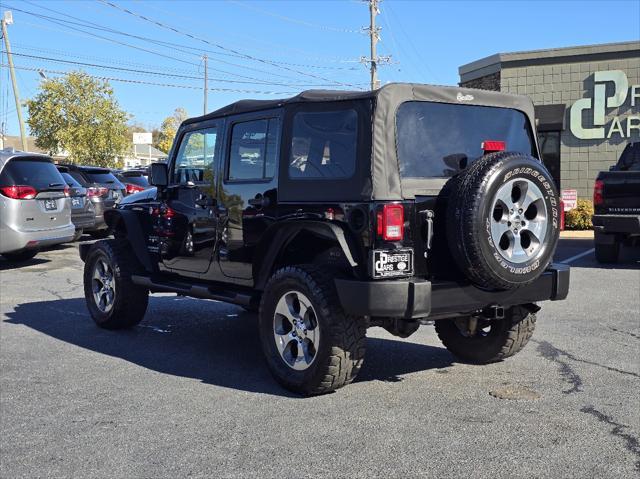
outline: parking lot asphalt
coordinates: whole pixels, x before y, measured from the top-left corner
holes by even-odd
[[[14,268],[0,261],[0,476],[4,478],[31,477],[282,477],[616,477],[640,477],[640,259],[635,252],[626,251],[620,264],[606,268],[596,263],[592,252],[573,261],[570,297],[566,301],[542,303],[534,338],[521,354],[499,363],[478,367],[459,362],[441,346],[432,327],[424,326],[408,339],[397,339],[378,327],[368,330],[366,363],[355,383],[332,394],[310,398],[297,397],[280,388],[270,377],[260,353],[255,316],[228,304],[163,295],[153,295],[145,320],[131,331],[110,332],[96,328],[88,316],[82,293],[82,265],[75,245],[64,245],[42,253],[25,266]],[[570,259],[594,247],[591,240],[562,240],[555,259]]]

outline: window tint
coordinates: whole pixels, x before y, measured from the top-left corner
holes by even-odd
[[[482,106],[415,101],[403,103],[398,109],[396,121],[397,152],[401,177],[406,178],[441,177],[449,177],[454,175],[473,161],[483,155],[482,142],[486,140],[497,140],[506,142],[506,150],[531,154],[535,154],[529,123],[525,114],[517,110]]]
[[[70,169],[69,173],[75,180],[83,186],[87,186],[89,184],[88,183],[85,177],[79,171],[71,170]]]
[[[186,133],[183,137],[177,154],[174,166],[174,175],[173,179],[175,183],[185,184],[189,182],[195,183],[204,182],[211,182],[213,175],[213,168],[217,135],[217,129],[215,127]]]
[[[46,161],[13,159],[9,161],[4,167],[0,176],[0,185],[5,186],[11,186],[18,185],[31,186],[38,190],[42,190],[50,188],[63,188],[65,185],[64,180],[53,163]]]
[[[278,123],[277,119],[264,119],[233,124],[232,129],[229,162],[228,180],[268,179],[274,177],[277,158],[277,143]]]
[[[294,179],[336,179],[352,177],[355,171],[357,143],[357,114],[355,110],[343,110],[323,112],[300,112],[295,114],[293,121],[291,151],[289,162],[289,176]]]
[[[85,174],[90,182],[104,184],[110,184],[115,183],[119,180],[110,172],[99,172],[95,173],[93,172],[85,171]]]
[[[61,174],[67,184],[68,185],[75,188],[81,187],[81,184],[67,172],[61,173]]]
[[[140,175],[136,176],[123,175],[119,177],[119,179],[122,183],[126,183],[133,184],[138,186],[145,187],[150,186],[146,177]]]

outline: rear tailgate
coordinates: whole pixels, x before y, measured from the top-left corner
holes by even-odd
[[[640,214],[640,171],[611,171],[609,172],[601,172],[597,178],[602,181],[603,192],[602,190],[603,202],[597,209],[599,214],[627,214],[636,215]]]

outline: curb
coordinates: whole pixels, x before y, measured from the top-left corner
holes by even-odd
[[[593,230],[578,231],[570,230],[560,231],[560,239],[593,239],[594,235]]]

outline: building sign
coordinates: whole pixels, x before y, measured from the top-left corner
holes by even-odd
[[[150,132],[143,132],[139,133],[133,133],[133,144],[151,144],[153,143],[152,138],[152,133]]]
[[[577,208],[578,191],[575,189],[563,189],[561,192],[561,197],[564,207],[564,212]]]
[[[640,136],[640,115],[614,116],[608,125],[606,121],[607,110],[622,106],[629,99],[631,107],[637,110],[640,104],[640,85],[630,85],[625,72],[618,70],[594,72],[594,90],[591,98],[584,98],[577,100],[570,108],[570,130],[578,139],[608,139],[613,137],[628,138]],[[588,111],[587,115],[592,119],[593,127],[586,127],[583,123],[583,111]],[[607,87],[612,82],[613,86],[612,95],[606,97]]]

